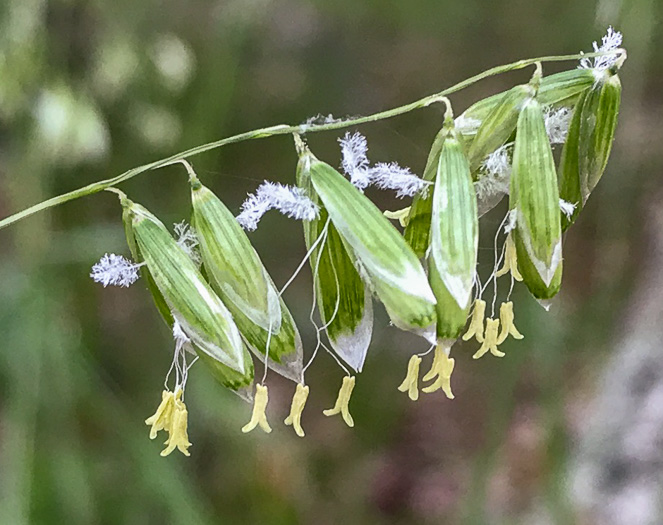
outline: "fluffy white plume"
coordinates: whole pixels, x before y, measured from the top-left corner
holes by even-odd
[[[198,265],[201,263],[201,257],[197,250],[199,242],[195,232],[184,220],[182,222],[174,224],[174,230],[177,237],[177,244],[185,251],[192,261]]]
[[[349,176],[351,181],[361,191],[370,185],[374,185],[381,189],[396,189],[398,197],[413,196],[427,188],[430,184],[411,172],[409,168],[400,166],[396,162],[386,163],[378,163],[371,167],[367,154],[368,149],[366,137],[356,131],[354,134],[346,133],[344,137],[338,140],[342,151],[342,167],[345,173]]]
[[[566,140],[572,117],[572,113],[570,109],[565,107],[557,108],[546,108],[544,115],[545,128],[551,144],[563,144]]]
[[[338,139],[342,153],[342,166],[344,171],[350,178],[352,183],[359,189],[365,189],[370,183],[370,172],[369,174],[370,164],[367,155],[368,148],[366,138],[361,134],[356,132],[352,135],[347,131],[343,138]]]
[[[401,166],[394,162],[390,163],[379,163],[370,169],[370,183],[381,189],[391,189],[397,191],[396,196],[400,198],[407,196],[413,196],[426,188],[430,184],[412,173],[409,168]]]
[[[513,143],[508,143],[496,150],[487,157],[482,164],[481,171],[484,173],[474,185],[477,197],[480,201],[497,194],[503,194],[508,193],[511,171],[512,170],[511,157]]]
[[[623,39],[621,32],[614,30],[611,25],[607,30],[606,34],[602,39],[602,43],[600,47],[595,40],[593,43],[594,52],[612,51],[621,47]],[[595,57],[593,62],[588,58],[581,59],[579,68],[588,69],[604,70],[612,67],[618,58],[617,54],[610,55]]]
[[[257,188],[255,194],[249,196],[242,206],[242,212],[237,216],[237,220],[243,228],[251,231],[255,230],[262,216],[271,209],[275,209],[287,216],[299,220],[312,220],[318,217],[319,207],[307,197],[302,189],[266,181]]]
[[[250,194],[246,200],[242,205],[242,212],[235,218],[245,230],[254,231],[257,227],[260,220],[265,213],[270,210],[272,206],[268,201],[261,198],[256,194]]]
[[[559,203],[560,209],[568,219],[571,219],[576,207],[576,204],[571,203],[566,201],[560,198]]]
[[[135,264],[121,255],[111,254],[106,253],[91,269],[90,277],[96,282],[100,283],[105,287],[109,285],[124,287],[128,287],[136,281],[139,277],[138,270],[141,265]]]

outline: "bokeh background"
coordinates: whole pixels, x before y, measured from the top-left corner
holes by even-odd
[[[5,524],[427,524],[657,524],[663,522],[663,101],[663,4],[657,0],[555,0],[494,2],[438,0],[233,0],[203,1],[1,0],[0,5],[0,216],[4,217],[40,200],[199,144],[265,125],[302,122],[315,114],[342,116],[372,113],[425,96],[494,65],[529,57],[589,50],[611,24],[623,32],[630,57],[622,71],[623,104],[614,151],[605,176],[565,241],[565,285],[548,314],[522,290],[516,290],[517,322],[526,339],[505,343],[506,358],[471,361],[472,344],[457,346],[453,402],[438,392],[413,403],[397,390],[412,352],[426,349],[422,340],[391,328],[379,307],[372,349],[351,401],[356,428],[320,414],[333,403],[343,374],[328,355],[320,355],[307,378],[312,390],[303,422],[308,436],[302,440],[283,424],[294,386],[271,374],[269,415],[275,432],[240,434],[251,407],[217,385],[203,367],[193,367],[187,389],[192,457],[159,457],[160,443],[150,441],[143,421],[157,406],[173,343],[142,284],[128,289],[105,289],[89,280],[89,268],[105,251],[127,254],[116,197],[104,193],[75,201],[0,231],[0,523]],[[224,147],[192,159],[200,177],[236,212],[245,196],[265,179],[293,183],[296,156],[289,136]],[[421,174],[431,142],[442,121],[441,108],[433,107],[364,127],[373,161],[397,161]],[[188,187],[181,167],[145,173],[122,188],[170,224],[189,216]],[[300,224],[271,213],[251,237],[276,282],[283,285],[305,252]],[[310,350],[314,333],[307,321],[311,301],[310,276],[306,270],[285,296]],[[478,99],[528,79],[527,70],[490,79],[452,97],[457,113]],[[310,136],[310,145],[321,159],[339,165],[338,132]],[[490,267],[492,236],[505,211],[502,207],[482,219],[481,268]],[[381,207],[393,209],[403,205],[387,193],[369,193]],[[545,66],[549,73],[575,64]]]

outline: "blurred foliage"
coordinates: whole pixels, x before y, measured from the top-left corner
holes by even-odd
[[[127,253],[115,197],[96,195],[33,217],[0,234],[0,523],[174,523],[316,523],[563,523],[580,521],[567,480],[568,455],[582,423],[577,408],[589,394],[619,322],[619,315],[645,255],[641,240],[642,213],[661,187],[661,92],[663,36],[658,32],[663,6],[655,0],[456,2],[450,0],[382,1],[223,0],[161,1],[4,0],[0,5],[0,217],[46,198],[204,142],[265,125],[301,122],[314,114],[364,115],[418,98],[495,65],[526,57],[587,50],[611,23],[624,32],[630,59],[623,70],[624,102],[614,153],[602,182],[566,239],[564,289],[550,314],[519,290],[518,326],[527,338],[506,345],[507,358],[471,362],[469,345],[458,346],[453,401],[431,394],[414,404],[396,391],[412,349],[424,343],[389,326],[380,309],[373,345],[352,399],[355,429],[320,414],[333,403],[342,374],[328,356],[320,356],[309,377],[311,396],[303,421],[308,436],[302,440],[282,424],[294,386],[271,376],[269,414],[276,431],[268,436],[238,432],[251,412],[246,404],[214,383],[204,370],[194,368],[188,389],[192,457],[159,457],[160,445],[150,441],[143,421],[158,403],[173,343],[141,285],[128,290],[102,289],[87,277],[91,265],[105,252]],[[288,137],[231,146],[193,159],[200,176],[234,209],[264,179],[293,183],[296,155]],[[441,108],[429,109],[365,127],[374,160],[395,160],[421,172],[430,144],[442,121]],[[181,169],[169,168],[146,174],[124,185],[127,193],[171,224],[189,215],[188,186]],[[283,284],[305,252],[300,224],[270,215],[251,238],[277,283]],[[526,79],[528,71],[487,80],[452,98],[458,112],[477,99]],[[310,347],[314,333],[305,323],[311,299],[309,277],[303,275],[286,297]],[[503,209],[483,219],[481,267],[490,267],[492,237]],[[309,143],[319,157],[337,165],[336,134],[312,136]],[[390,195],[371,193],[383,208],[400,206]]]

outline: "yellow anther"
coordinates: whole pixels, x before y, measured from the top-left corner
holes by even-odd
[[[408,391],[408,395],[411,400],[415,401],[419,398],[418,384],[418,380],[420,365],[422,358],[416,355],[414,355],[409,359],[406,377],[398,388],[399,391],[404,392]]]
[[[355,376],[345,376],[343,380],[335,405],[332,409],[328,409],[323,411],[324,416],[332,416],[341,413],[344,420],[349,427],[354,427],[354,422],[349,410],[349,402],[355,383]]]
[[[293,396],[290,412],[289,416],[285,419],[284,423],[289,426],[292,425],[296,433],[300,437],[304,437],[305,434],[301,425],[301,416],[309,394],[309,387],[303,384],[299,383],[296,388],[295,394]]]
[[[513,278],[517,281],[522,281],[522,277],[518,269],[516,247],[512,237],[512,233],[509,233],[506,240],[505,257],[503,265],[501,269],[497,271],[495,275],[499,277],[506,274],[510,271]]]
[[[407,227],[409,220],[409,215],[411,207],[407,207],[396,211],[391,211],[387,210],[383,212],[384,216],[389,219],[397,219],[402,227]]]
[[[502,344],[510,334],[515,339],[522,340],[524,336],[519,332],[515,326],[514,322],[513,303],[510,301],[501,304],[500,311],[500,319],[502,327],[497,342],[498,344]]]
[[[169,433],[175,407],[175,401],[181,399],[182,391],[178,389],[177,394],[175,394],[165,389],[162,393],[162,400],[155,413],[144,422],[148,425],[151,425],[150,435],[150,439],[155,439],[159,430],[165,430]]]
[[[475,302],[469,328],[462,338],[465,342],[475,336],[478,342],[484,342],[484,322],[486,302],[478,298]]]
[[[267,420],[265,411],[268,401],[268,393],[267,386],[259,384],[256,387],[256,391],[252,415],[250,421],[240,430],[244,433],[248,433],[258,426],[266,433],[270,433],[272,430]]]
[[[188,414],[185,403],[179,399],[176,399],[173,413],[172,422],[169,433],[169,437],[165,443],[166,447],[161,453],[162,458],[167,456],[177,448],[182,453],[186,456],[190,456],[188,449],[191,445],[188,439]]]
[[[432,364],[430,370],[423,376],[422,381],[428,381],[433,379],[437,376],[439,372],[441,356],[440,354],[439,345],[435,350]]]
[[[489,351],[493,355],[497,357],[502,357],[506,355],[497,348],[498,343],[499,319],[487,318],[486,323],[485,340],[480,348],[473,356],[474,360],[481,357]]]
[[[425,380],[431,379],[437,376],[436,381],[421,390],[426,393],[431,393],[441,389],[449,399],[454,399],[450,384],[450,380],[455,364],[455,360],[447,355],[445,348],[441,345],[438,345],[435,350],[435,354],[433,364],[429,373],[425,376]]]

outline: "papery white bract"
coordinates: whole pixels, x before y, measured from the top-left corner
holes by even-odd
[[[544,121],[547,134],[551,144],[563,144],[566,140],[572,117],[572,113],[570,109],[565,107],[559,108],[547,108],[544,114]]]
[[[368,146],[366,138],[360,133],[356,132],[352,135],[347,131],[343,138],[338,139],[342,152],[342,166],[344,171],[350,178],[352,183],[359,189],[364,189],[370,184],[369,161],[367,157]]]
[[[184,221],[180,221],[182,222],[174,224],[174,230],[177,237],[177,243],[197,265],[201,265],[201,257],[197,250],[199,242],[195,232],[191,226]]]
[[[397,190],[396,196],[400,198],[407,196],[411,197],[428,187],[430,183],[420,178],[411,172],[409,168],[401,166],[394,162],[390,163],[379,163],[370,169],[370,182],[381,189],[390,189]]]
[[[276,209],[287,216],[299,220],[312,220],[318,217],[319,207],[309,199],[301,188],[294,187],[266,181],[242,204],[242,212],[237,216],[237,220],[243,228],[251,231],[255,230],[262,216],[271,209]]]
[[[106,253],[92,268],[90,276],[94,281],[100,283],[105,287],[109,285],[124,287],[128,287],[136,281],[139,277],[138,270],[141,266],[134,263],[120,255]]]
[[[621,32],[614,30],[611,25],[607,30],[606,34],[602,39],[602,43],[600,47],[595,40],[593,43],[593,47],[595,52],[611,51],[617,49],[622,45],[623,37]],[[618,60],[618,54],[610,55],[595,57],[593,63],[591,59],[587,58],[581,59],[579,68],[588,69],[605,70],[612,66]]]
[[[481,125],[482,121],[481,120],[461,115],[455,119],[454,125],[456,130],[461,134],[468,135],[475,134]]]

